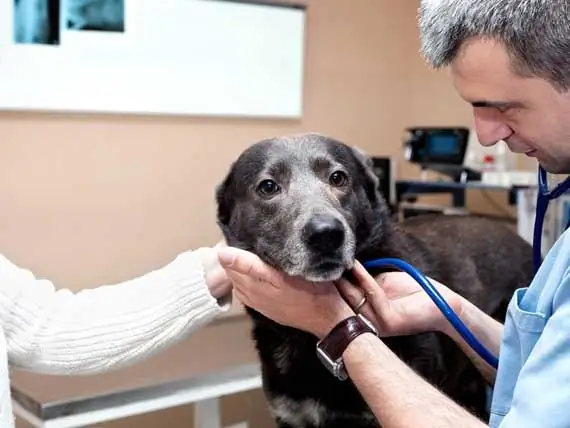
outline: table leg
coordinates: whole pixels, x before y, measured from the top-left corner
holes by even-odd
[[[194,406],[194,428],[222,428],[220,410],[220,402],[219,398],[212,398],[196,402]]]

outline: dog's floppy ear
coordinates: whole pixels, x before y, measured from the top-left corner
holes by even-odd
[[[234,180],[234,171],[233,173],[234,166],[232,165],[229,172],[221,183],[216,186],[216,192],[215,192],[217,207],[217,220],[220,225],[227,225],[230,221],[234,205],[234,199],[231,197]]]
[[[360,168],[359,168],[365,182],[364,184],[365,190],[370,201],[374,203],[378,202],[380,197],[379,184],[379,179],[374,172],[372,159],[361,149],[355,146],[351,147],[354,156]]]

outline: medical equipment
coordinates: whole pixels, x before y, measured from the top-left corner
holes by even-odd
[[[476,353],[494,368],[498,368],[498,359],[479,342],[452,309],[432,283],[430,282],[424,274],[414,267],[400,259],[392,258],[381,258],[362,263],[365,268],[379,267],[396,269],[404,272],[410,275],[424,290],[456,330]]]
[[[494,368],[498,368],[498,359],[487,349],[483,346],[465,325],[425,275],[414,267],[402,260],[394,258],[381,258],[368,261],[362,264],[366,268],[382,267],[395,269],[407,273],[419,284],[469,346],[490,365]],[[538,186],[536,212],[533,243],[533,261],[535,274],[542,262],[541,251],[541,244],[542,228],[547,208],[550,201],[559,197],[570,189],[570,176],[549,191],[547,173],[541,165],[538,169]],[[566,227],[570,227],[570,220]]]
[[[405,159],[411,163],[418,164],[423,172],[431,170],[447,176],[456,182],[477,181],[481,179],[481,172],[467,165],[465,161],[469,145],[470,129],[463,127],[410,127],[405,129],[404,146]]]

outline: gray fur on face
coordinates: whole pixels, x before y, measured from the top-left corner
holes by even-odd
[[[421,52],[431,66],[437,68],[447,65],[453,61],[464,42],[473,38],[487,38],[497,40],[505,46],[512,60],[514,71],[523,76],[536,76],[544,78],[560,91],[570,90],[570,2],[566,0],[422,0],[419,9],[419,21],[421,45]]]
[[[346,269],[352,268],[355,256],[356,230],[357,221],[353,212],[366,213],[366,207],[356,211],[355,206],[370,200],[365,193],[364,179],[373,188],[378,181],[364,164],[366,158],[363,154],[347,146],[327,145],[328,138],[317,134],[303,135],[268,139],[249,148],[234,164],[229,174],[217,190],[219,223],[229,237],[230,245],[240,246],[254,252],[273,266],[292,276],[301,276],[312,281],[328,281],[338,279]],[[260,188],[266,180],[271,180],[280,189],[274,195],[264,195]],[[339,173],[347,180],[334,181],[333,175]]]

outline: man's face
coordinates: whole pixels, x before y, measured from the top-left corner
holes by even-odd
[[[474,122],[479,141],[485,146],[490,146],[502,140],[507,143],[511,151],[536,158],[547,171],[556,174],[570,174],[570,92],[559,93],[545,79],[522,77],[513,72],[508,54],[504,47],[496,42],[477,39],[464,45],[450,67],[453,83],[462,98],[473,105]]]

